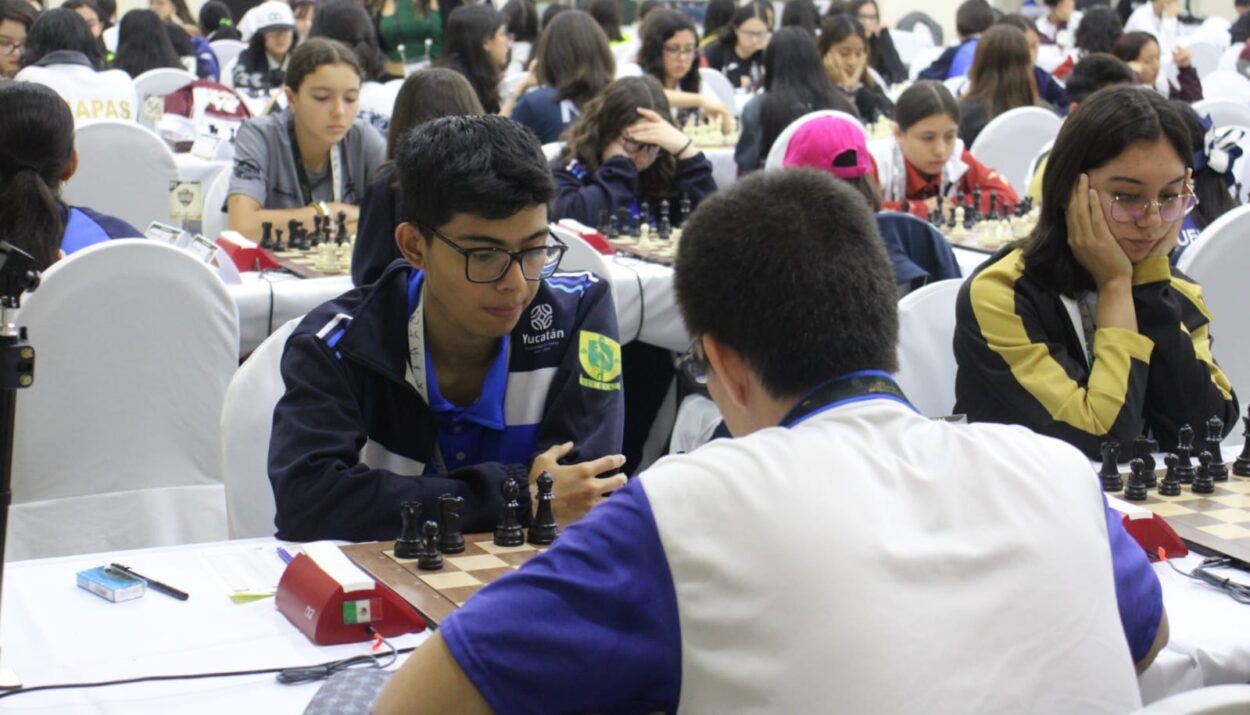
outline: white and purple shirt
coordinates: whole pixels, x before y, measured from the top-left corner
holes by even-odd
[[[483,590],[443,624],[443,637],[460,666],[489,703],[499,712],[931,712],[1126,712],[1141,706],[1133,661],[1148,652],[1162,616],[1161,589],[1144,553],[1109,513],[1088,460],[1071,446],[1018,427],[985,424],[959,425],[925,419],[898,398],[878,393],[818,406],[786,424],[662,460],[568,530],[550,550]]]

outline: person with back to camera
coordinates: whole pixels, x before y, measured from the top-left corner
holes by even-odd
[[[506,21],[503,15],[488,5],[458,7],[448,19],[443,54],[436,65],[455,70],[463,75],[474,88],[483,107],[490,114],[498,114],[501,108],[500,85],[503,70],[509,62],[510,41],[506,32]]]
[[[1212,316],[1202,300],[1201,287],[1169,265],[1168,255],[1176,246],[1184,217],[1193,207],[1192,169],[1193,153],[1185,121],[1167,101],[1151,90],[1113,85],[1087,98],[1060,129],[1045,172],[1040,221],[1029,237],[1001,250],[964,283],[957,301],[954,351],[958,363],[955,410],[974,422],[1015,423],[1071,443],[1092,459],[1100,458],[1100,444],[1111,439],[1120,444],[1124,455],[1137,436],[1152,436],[1163,451],[1175,451],[1182,424],[1197,429],[1214,415],[1223,420],[1226,435],[1237,425],[1238,400],[1212,352]]]
[[[620,469],[623,413],[620,348],[610,286],[592,274],[555,272],[566,247],[549,232],[547,207],[555,192],[540,145],[531,133],[505,117],[447,116],[420,125],[405,136],[397,158],[404,220],[393,233],[405,260],[392,264],[375,283],[347,293],[311,311],[287,341],[281,367],[286,391],[275,409],[268,468],[275,495],[279,539],[393,539],[401,528],[400,505],[412,499],[433,506],[443,493],[463,498],[464,533],[493,529],[503,504],[501,488],[511,479],[519,484],[523,523],[528,521],[537,477],[546,471],[554,478],[555,518],[567,526],[626,483],[625,475],[598,477]]]
[[[32,25],[21,54],[22,70],[16,75],[15,80],[37,82],[53,88],[69,105],[77,123],[101,119],[136,120],[135,89],[132,79],[123,71],[103,68],[103,50],[84,20],[71,9],[58,8],[44,12]]]

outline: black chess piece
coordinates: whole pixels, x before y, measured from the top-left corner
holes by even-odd
[[[1242,418],[1243,422],[1243,435],[1245,442],[1242,453],[1235,459],[1232,471],[1234,475],[1246,477],[1250,475],[1250,407],[1248,407],[1247,416]]]
[[[1210,470],[1212,463],[1212,455],[1209,451],[1204,451],[1199,454],[1198,459],[1200,465],[1197,470],[1192,486],[1193,493],[1198,494],[1210,494],[1215,492],[1214,482]]]
[[[657,221],[662,226],[664,222],[668,222],[671,230],[671,223],[670,204],[667,199],[662,199],[659,206]]]
[[[609,228],[609,220],[610,212],[606,209],[600,209],[598,216],[598,223],[597,228],[600,234],[607,236]]]
[[[1119,443],[1113,439],[1101,443],[1099,448],[1102,458],[1102,462],[1099,472],[1099,477],[1104,491],[1111,492],[1119,491],[1124,488],[1124,483],[1118,469],[1117,458]]]
[[[310,246],[315,247],[322,242],[324,217],[320,215],[314,215],[314,229],[311,235]]]
[[[658,234],[660,239],[667,240],[671,237],[672,229],[667,211],[660,214],[659,221]]]
[[[1142,459],[1146,468],[1147,474],[1147,488],[1153,488],[1156,484],[1156,480],[1155,471],[1157,467],[1157,463],[1153,455],[1153,453],[1158,451],[1158,443],[1154,439],[1144,436],[1139,436],[1134,439],[1131,455],[1133,457]]]
[[[420,516],[422,505],[420,501],[408,501],[401,504],[400,514],[402,523],[400,534],[394,545],[394,553],[397,558],[409,559],[418,558],[421,552],[420,527]]]
[[[1178,462],[1178,457],[1174,454],[1169,454],[1164,456],[1164,461],[1167,468],[1164,478],[1158,487],[1158,493],[1162,496],[1179,496],[1181,493],[1181,483],[1177,475],[1176,470]]]
[[[911,206],[908,200],[904,199],[901,204],[901,212],[905,214],[911,214]]]
[[[608,231],[607,236],[610,239],[617,239],[620,237],[619,226],[619,218],[614,214],[609,217]]]
[[[950,215],[946,225],[948,229],[954,229],[957,223],[957,206],[952,206],[950,209]]]
[[[1130,461],[1130,467],[1131,471],[1129,481],[1124,495],[1126,500],[1133,501],[1145,501],[1148,497],[1148,489],[1146,485],[1146,478],[1147,470],[1144,461],[1140,458],[1135,458]]]
[[[274,244],[272,235],[273,223],[267,221],[262,223],[262,238],[259,246],[264,249],[272,249]]]
[[[680,222],[679,227],[684,227],[692,211],[692,203],[688,194],[683,194],[679,207],[680,217]]]
[[[629,224],[629,234],[631,238],[638,239],[641,235],[640,223],[639,219],[640,217],[635,215],[630,217]]]
[[[537,510],[528,533],[528,542],[537,545],[549,545],[559,536],[559,528],[553,514],[553,490],[554,480],[548,472],[542,472],[537,479]]]
[[[971,230],[976,223],[978,218],[971,208],[965,211],[965,217],[963,225],[966,230]]]
[[[979,219],[981,216],[981,209],[982,201],[981,203],[982,191],[980,186],[975,186],[973,192],[973,200],[971,210],[972,215]]]
[[[1222,455],[1221,442],[1223,435],[1224,422],[1217,416],[1213,416],[1207,421],[1206,450],[1212,454],[1212,461],[1209,471],[1214,482],[1228,481],[1228,468]]]
[[[335,237],[335,243],[341,245],[350,241],[350,237],[348,233],[347,224],[347,215],[345,211],[339,211],[337,214],[337,233]]]
[[[1182,484],[1192,484],[1196,472],[1191,459],[1193,448],[1194,430],[1188,425],[1182,425],[1178,431],[1178,442],[1176,450],[1178,461],[1176,469],[1178,478]]]
[[[996,221],[999,219],[998,202],[998,194],[994,193],[991,193],[989,207],[988,215],[987,217],[989,221]]]
[[[273,243],[272,250],[277,251],[282,251],[286,249],[286,246],[283,242],[283,231],[280,227],[274,230],[275,238]]]
[[[959,190],[956,195],[956,207],[966,207],[967,201],[965,191]]]
[[[519,488],[515,480],[509,479],[502,484],[502,491],[504,502],[501,512],[499,522],[494,533],[494,543],[498,546],[521,546],[524,542],[524,533],[519,521],[519,511],[520,507],[517,499]]]
[[[441,552],[447,554],[462,553],[465,549],[465,542],[463,536],[462,518],[459,513],[466,503],[462,497],[444,494],[439,497],[438,504],[438,512],[440,527],[440,535],[438,543],[438,547]]]
[[[420,552],[417,565],[419,570],[440,570],[443,565],[443,556],[437,546],[439,527],[437,521],[429,520],[422,525],[422,537],[420,543]]]
[[[649,203],[650,202],[644,201],[640,204],[640,213],[641,221],[650,225],[651,219],[651,211]]]
[[[302,248],[302,239],[300,235],[300,231],[301,225],[299,221],[295,219],[289,219],[287,228],[288,238],[291,249],[298,250]]]

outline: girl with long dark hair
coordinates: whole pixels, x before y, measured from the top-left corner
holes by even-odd
[[[722,72],[734,87],[751,88],[763,83],[763,55],[771,34],[771,28],[767,23],[771,8],[763,2],[755,0],[737,8],[729,24],[720,30],[718,40],[702,50],[709,66]]]
[[[67,206],[60,196],[61,185],[75,174],[78,162],[74,146],[74,119],[66,102],[52,89],[33,82],[14,82],[0,85],[0,105],[6,108],[0,115],[0,238],[33,255],[36,270],[44,270],[60,256],[112,238],[142,237],[142,232],[120,220],[85,208]]]
[[[551,213],[552,221],[570,217],[588,225],[597,225],[602,211],[614,214],[625,208],[633,218],[655,224],[660,220],[661,201],[668,201],[669,221],[674,227],[680,224],[682,198],[688,198],[692,207],[716,190],[710,162],[672,120],[664,89],[652,77],[632,77],[615,80],[597,97],[586,104],[582,115],[565,134],[565,145],[553,173],[559,191]]]
[[[869,53],[869,65],[877,71],[886,84],[890,85],[903,82],[908,79],[908,70],[899,56],[888,28],[882,20],[879,7],[875,0],[854,0],[847,6],[847,14],[857,19],[863,27],[868,39]]]
[[[1158,87],[1161,65],[1160,56],[1160,45],[1154,36],[1146,32],[1126,32],[1118,38],[1112,50],[1113,54],[1130,66],[1137,75],[1141,84],[1150,87]],[[1170,80],[1163,80],[1167,86],[1169,99],[1193,102],[1203,99],[1202,83],[1192,64],[1189,49],[1177,46],[1173,51],[1173,61],[1178,70],[1177,78],[1178,84],[1172,84]]]
[[[366,10],[355,0],[332,0],[318,6],[309,31],[309,37],[323,37],[340,42],[353,50],[364,72],[365,82],[386,80],[385,58],[378,44],[374,26]]]
[[[1187,102],[1173,101],[1173,107],[1185,121],[1193,151],[1193,169],[1191,185],[1196,204],[1184,218],[1176,249],[1169,256],[1174,266],[1183,253],[1197,241],[1203,230],[1222,215],[1241,204],[1233,189],[1239,180],[1240,162],[1247,160],[1240,145],[1245,140],[1245,128],[1223,128],[1214,126],[1210,117],[1200,117]]]
[[[825,72],[813,38],[801,27],[781,27],[765,52],[765,91],[751,100],[743,110],[742,131],[735,152],[735,161],[743,172],[761,168],[776,138],[792,121],[812,111],[834,109],[856,116],[856,109],[850,100],[839,92]]]
[[[826,70],[833,84],[854,103],[859,115],[865,123],[875,123],[881,116],[892,117],[894,105],[868,71],[868,38],[862,25],[852,15],[841,15],[825,19],[818,44],[818,48]]]
[[[968,88],[960,100],[959,135],[965,145],[971,146],[980,132],[991,119],[1011,109],[1038,105],[1039,101],[1027,39],[1024,33],[1015,27],[1004,25],[996,25],[987,30],[980,38],[970,71]]]
[[[717,100],[700,94],[698,34],[693,22],[681,12],[665,8],[651,11],[640,30],[641,40],[638,63],[646,74],[659,81],[665,92],[668,104],[677,110],[677,119],[684,124],[686,118],[700,111],[711,118],[720,120],[726,131],[732,128],[732,113]]]
[[[248,47],[239,54],[232,76],[234,88],[256,92],[268,92],[282,87],[289,63],[291,51],[294,45],[295,21],[294,15],[289,6],[276,0],[271,0],[250,11],[260,18],[256,30],[250,39]]]
[[[444,53],[437,64],[460,72],[474,88],[487,114],[499,113],[501,106],[499,87],[503,68],[508,65],[510,41],[506,33],[506,21],[502,14],[490,6],[476,5],[457,8],[449,17],[446,29]]]
[[[1238,400],[1213,354],[1212,319],[1197,285],[1168,265],[1185,216],[1193,207],[1192,169],[1193,151],[1186,122],[1170,103],[1153,91],[1119,85],[1095,92],[1063,123],[1044,174],[1040,220],[1029,237],[1000,251],[963,284],[957,300],[954,351],[958,364],[955,411],[971,420],[1015,424],[1068,442],[1096,460],[1104,443],[1114,441],[1125,454],[1139,435],[1153,437],[1163,452],[1175,452],[1181,427],[1187,424],[1201,435],[1213,415],[1224,422],[1222,437],[1232,431],[1238,418]]]
[[[81,17],[71,9],[57,8],[41,14],[31,27],[21,57],[23,69],[15,76],[15,80],[37,82],[53,88],[69,105],[76,122],[104,119],[136,120],[135,88],[130,76],[120,70],[101,70],[103,59],[101,46]],[[157,32],[164,36],[158,25]]]

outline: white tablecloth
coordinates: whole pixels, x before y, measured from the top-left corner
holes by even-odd
[[[247,544],[273,544],[271,539],[150,549],[111,555],[79,556],[10,563],[5,570],[1,632],[4,664],[15,669],[25,686],[125,678],[159,674],[194,673],[314,664],[369,653],[367,645],[314,646],[275,609],[272,598],[235,605],[200,554]],[[1154,566],[1163,584],[1165,605],[1171,622],[1171,643],[1139,680],[1146,702],[1193,687],[1250,680],[1250,607],[1236,603],[1220,592],[1175,574],[1167,564]],[[67,715],[108,713],[213,714],[227,712],[300,713],[320,684],[278,685],[272,675],[134,684],[101,688],[29,693],[0,700],[0,711]],[[192,594],[186,603],[152,592],[134,601],[114,605],[75,586],[75,573],[115,560]],[[420,643],[427,635],[416,634],[391,639],[398,649]],[[1199,559],[1191,556],[1177,562],[1187,572]],[[1250,582],[1247,573],[1230,572],[1231,577]]]
[[[249,272],[242,274],[243,284],[226,286],[238,308],[240,331],[240,357],[250,354],[271,333],[290,319],[302,316],[317,306],[342,294],[352,288],[351,279],[348,275],[309,279],[301,279],[290,274],[275,271],[264,273]]]
[[[188,153],[174,154],[175,163],[178,171],[178,178],[185,182],[201,182],[205,190],[220,173],[229,169],[231,164],[227,161],[207,160]]]
[[[702,149],[713,168],[713,176],[716,182],[718,189],[723,190],[729,187],[737,180],[737,166],[734,160],[735,147],[728,146]]]

